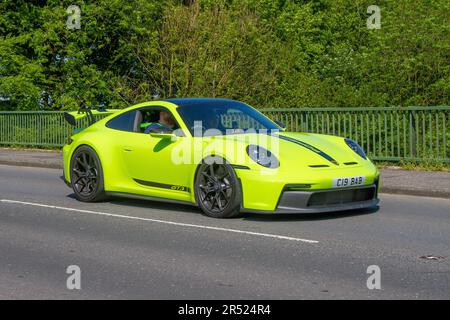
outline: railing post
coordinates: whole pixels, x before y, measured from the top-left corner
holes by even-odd
[[[417,148],[416,129],[416,123],[413,111],[409,111],[409,137],[410,149],[410,153],[413,158],[416,158],[417,156]]]

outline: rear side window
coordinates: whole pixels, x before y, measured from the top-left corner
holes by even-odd
[[[109,128],[124,131],[128,131],[133,132],[134,130],[134,125],[136,114],[136,110],[132,110],[116,117],[110,120],[106,125]]]

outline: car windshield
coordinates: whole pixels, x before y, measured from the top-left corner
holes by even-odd
[[[272,131],[280,130],[278,126],[270,120],[252,108],[245,104],[237,101],[227,100],[210,101],[210,100],[206,102],[197,102],[180,106],[177,109],[178,112],[193,136],[201,136],[240,134],[249,132]]]

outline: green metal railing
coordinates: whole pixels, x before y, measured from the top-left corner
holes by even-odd
[[[368,108],[306,108],[284,109],[263,109],[262,112],[272,119],[283,122],[289,131],[296,131],[321,133],[348,137],[358,142],[366,151],[370,158],[377,160],[395,161],[402,160],[450,162],[450,106],[437,106],[435,107],[410,107],[402,108],[398,107]],[[73,131],[63,118],[63,112],[0,112],[0,145],[9,145],[45,147],[61,147]]]
[[[442,162],[450,162],[450,106],[438,106],[434,107],[412,107],[402,108],[398,107],[368,108],[309,108],[301,109],[266,109],[262,111],[272,119],[281,121],[286,125],[288,130],[292,131],[313,132],[348,137],[358,142],[364,149],[371,159],[390,161],[406,160],[421,161],[432,160]]]
[[[0,111],[0,145],[6,145],[36,147],[62,147],[70,136],[73,134],[74,130],[64,119],[62,111],[20,111],[16,112],[8,111]],[[79,127],[87,127],[88,123],[87,117],[78,121]],[[95,117],[98,119],[102,117]]]

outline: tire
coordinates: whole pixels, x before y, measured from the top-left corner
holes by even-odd
[[[239,215],[242,199],[242,195],[241,186],[236,174],[231,166],[221,158],[217,157],[208,157],[200,164],[198,168],[194,185],[195,198],[198,205],[206,216],[217,218],[230,218]]]
[[[97,202],[105,199],[104,184],[103,173],[100,161],[95,151],[90,147],[86,145],[82,145],[76,149],[72,156],[70,163],[70,171],[71,185],[77,200],[85,202]]]

